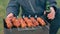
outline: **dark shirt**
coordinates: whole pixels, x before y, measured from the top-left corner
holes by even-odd
[[[20,9],[19,9],[20,8],[20,5],[22,7],[22,15],[24,14],[24,15],[28,15],[31,14],[31,15],[37,14],[37,15],[42,15],[45,9],[46,9],[46,0],[10,0],[9,4],[8,4],[8,7],[7,7],[7,16],[9,13],[13,13],[15,16],[18,16],[19,12]],[[49,2],[51,7],[56,7],[56,1],[55,0],[47,0]],[[31,7],[31,6],[33,6]],[[33,8],[32,8],[33,7]]]

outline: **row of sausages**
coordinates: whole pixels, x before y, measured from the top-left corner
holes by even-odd
[[[14,26],[18,28],[19,27],[23,28],[28,27],[36,27],[40,25],[42,26],[46,25],[45,21],[41,18],[39,17],[35,18],[33,17],[27,18],[29,17],[19,18],[13,17],[11,20],[7,19],[5,19],[6,23],[8,28],[12,28]]]

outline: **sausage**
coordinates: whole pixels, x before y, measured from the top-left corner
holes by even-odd
[[[6,18],[5,21],[8,29],[11,29],[13,25],[12,24],[10,19],[8,18]]]
[[[21,24],[21,28],[25,28],[27,25],[23,19],[21,17],[19,20]]]
[[[35,27],[39,25],[38,21],[36,21],[34,17],[30,17],[30,19],[33,23]]]
[[[39,24],[43,26],[47,24],[45,22],[42,18],[38,17],[37,20],[39,23]]]
[[[16,19],[16,17],[13,17],[12,20],[13,23]]]
[[[12,20],[14,26],[18,28],[20,26],[20,22],[19,21],[15,16]]]
[[[24,19],[27,24],[28,27],[32,27],[33,25],[32,21],[29,19],[27,18],[29,17],[25,17]]]

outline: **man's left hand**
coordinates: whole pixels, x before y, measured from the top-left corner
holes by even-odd
[[[55,11],[53,7],[50,7],[50,11],[52,11],[47,15],[48,19],[54,19],[55,17]]]

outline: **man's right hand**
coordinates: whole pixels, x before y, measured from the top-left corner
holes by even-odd
[[[8,28],[10,29],[12,26],[12,25],[11,21],[13,17],[14,17],[12,13],[10,13],[6,18],[5,20]]]

